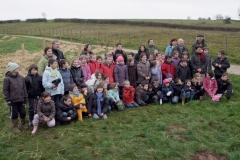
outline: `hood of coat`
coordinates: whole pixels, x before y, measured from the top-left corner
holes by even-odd
[[[57,106],[57,107],[62,109],[63,110],[68,110],[73,108],[72,104],[69,105],[71,106],[66,105],[64,102],[63,98],[61,98],[58,103]]]
[[[35,75],[31,74],[31,70],[29,68],[28,73],[28,75],[26,76],[36,77],[40,75],[37,73]]]
[[[7,72],[6,72],[5,76],[8,77],[16,78],[20,75],[19,74],[13,75],[15,74],[11,74],[13,73],[9,71]]]
[[[66,68],[61,68],[58,70],[64,71],[62,72],[67,72],[69,70]]]

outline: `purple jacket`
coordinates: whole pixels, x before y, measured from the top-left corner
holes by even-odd
[[[180,59],[181,58],[178,58],[172,57],[171,60],[173,63],[176,69],[179,65]]]
[[[81,67],[84,77],[84,81],[82,82],[85,82],[90,79],[91,79],[91,73],[90,69],[88,65],[81,65]]]
[[[115,82],[120,84],[118,85],[120,86],[124,86],[123,82],[126,80],[128,80],[128,70],[126,65],[122,64],[117,64],[116,66],[115,64],[114,70],[114,74]]]

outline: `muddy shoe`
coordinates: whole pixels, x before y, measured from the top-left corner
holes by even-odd
[[[21,132],[18,128],[18,119],[12,119],[13,128],[13,132],[17,133]]]
[[[23,118],[22,120],[21,118],[21,123],[23,128],[26,129],[28,129],[28,125],[25,120],[25,118]]]

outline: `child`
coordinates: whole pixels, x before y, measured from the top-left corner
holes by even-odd
[[[54,120],[55,114],[55,105],[53,101],[51,99],[51,94],[47,92],[43,92],[37,106],[37,114],[34,115],[34,118],[32,122],[34,127],[31,133],[34,134],[35,134],[38,128],[39,123],[44,122],[46,122],[49,128],[50,127],[54,127],[55,125],[55,118]]]
[[[61,59],[59,62],[60,69],[59,70],[60,73],[62,77],[64,86],[64,95],[67,95],[69,92],[69,87],[72,83],[73,85],[73,80],[70,70],[68,68],[68,63],[66,59]]]
[[[194,91],[193,90],[194,94],[194,99],[198,99],[201,100],[204,98],[202,97],[204,93],[203,87],[203,83],[202,83],[203,81],[201,77],[201,74],[200,73],[196,73],[194,76],[194,78],[192,80],[193,87]]]
[[[218,57],[212,62],[212,66],[214,67],[214,71],[216,80],[220,79],[221,78],[223,73],[227,72],[227,69],[230,68],[230,64],[227,57],[225,57],[225,52],[222,50],[221,49],[218,53]]]
[[[156,55],[153,53],[152,52],[149,56],[149,63],[151,63],[151,61],[156,60]]]
[[[133,86],[130,86],[130,82],[128,81],[124,81],[123,96],[123,102],[124,104],[127,108],[138,107],[138,105],[135,101],[134,103],[134,94],[135,90]]]
[[[161,93],[161,89],[162,89],[160,84],[159,81],[153,81],[152,84],[152,89],[154,93],[154,94],[153,98],[157,100],[161,99],[160,98]]]
[[[74,84],[72,85],[70,85],[69,90],[69,96],[71,97],[73,106],[75,107],[77,111],[78,119],[79,121],[83,121],[82,114],[82,112],[88,112],[86,106],[86,101],[83,95],[83,94],[80,93],[77,86]],[[91,116],[90,114],[89,116]]]
[[[101,56],[97,56],[96,59],[97,61],[100,65],[101,68],[102,60],[103,60]]]
[[[75,58],[72,60],[71,67],[70,71],[73,78],[73,82],[80,88],[80,84],[83,83],[84,79],[84,76],[80,65],[79,64],[79,59]]]
[[[103,75],[101,71],[100,70],[96,70],[95,74],[92,75],[90,80],[87,81],[86,84],[88,86],[89,90],[90,93],[94,93],[97,85],[103,80]]]
[[[123,102],[120,100],[119,96],[118,85],[117,83],[112,83],[110,86],[110,90],[108,91],[108,95],[110,103],[109,105],[114,108],[118,110],[124,110],[125,106],[124,108]]]
[[[96,55],[94,54],[90,56],[90,62],[88,64],[89,67],[91,72],[91,75],[95,73],[96,70],[100,70],[101,68],[100,64],[96,59]]]
[[[25,129],[26,128],[28,127],[25,121],[26,113],[24,104],[25,105],[27,102],[27,98],[28,98],[25,81],[24,82],[24,77],[23,77],[18,73],[20,72],[19,65],[15,63],[9,62],[8,65],[8,71],[5,75],[3,87],[3,91],[5,99],[5,100],[10,108],[11,113],[11,117],[13,126],[13,132],[20,132],[19,128],[18,127],[18,113],[20,114],[21,122],[21,123]]]
[[[203,48],[204,52],[205,60],[206,61],[205,66],[205,72],[207,73],[212,71],[212,64],[210,63],[212,63],[210,54],[209,53],[209,49],[206,47]]]
[[[135,56],[133,52],[130,52],[128,55],[128,60],[131,58],[135,61],[134,62],[134,64],[137,64],[137,61],[134,60],[134,58],[135,60]],[[128,63],[127,62],[127,64],[128,64]]]
[[[185,82],[184,89],[183,87],[182,94],[182,105],[186,104],[185,103],[185,100],[190,99],[188,100],[192,100],[194,95],[193,90],[193,88],[191,86],[191,80],[188,80],[188,78]]]
[[[165,61],[162,65],[161,67],[163,78],[164,80],[166,78],[167,74],[169,74],[170,73],[173,77],[174,78],[176,73],[176,69],[174,65],[175,64],[172,64],[171,60],[171,56],[167,55],[166,57],[165,55]]]
[[[193,76],[195,73],[200,73],[202,76],[203,78],[205,75],[205,62],[206,64],[205,56],[203,50],[201,46],[197,45],[195,48],[195,55],[194,53],[191,59],[192,72]]]
[[[135,97],[135,101],[139,106],[143,106],[146,105],[146,101],[147,102],[149,97],[147,95],[148,85],[149,84],[143,81],[141,83],[136,89],[134,97]]]
[[[179,99],[183,96],[181,95],[182,93],[183,85],[181,79],[177,78],[175,80],[175,84],[171,87],[173,87],[174,94],[173,92],[173,98],[172,102],[175,104],[179,102]]]
[[[161,106],[163,102],[167,102],[171,104],[172,102],[173,94],[174,92],[172,86],[170,85],[170,81],[168,79],[164,79],[163,81],[163,85],[160,99],[160,104]]]
[[[129,57],[127,66],[128,70],[128,78],[130,82],[130,85],[134,87],[135,89],[137,85],[137,66],[134,62],[134,59],[132,58],[130,58]]]
[[[28,75],[25,78],[25,83],[28,95],[29,109],[28,107],[29,121],[29,125],[32,126],[32,122],[35,112],[36,114],[37,107],[37,103],[39,100],[39,96],[40,98],[41,94],[44,90],[43,86],[42,85],[42,75],[41,77],[38,73],[38,69],[37,65],[33,64],[29,67]]]
[[[103,63],[101,67],[101,72],[102,70],[103,75],[107,75],[109,78],[109,82],[111,85],[114,81],[114,68],[113,59],[113,55],[111,54],[107,54],[107,55],[106,59],[107,58],[105,63]]]
[[[88,90],[88,86],[84,83],[83,82],[80,86],[80,93],[82,93],[84,97],[86,104],[87,107],[90,99],[90,97],[92,93]],[[83,116],[84,115],[88,116],[86,112],[83,112]]]
[[[173,54],[173,58],[172,56],[171,60],[174,65],[176,69],[177,68],[181,59],[180,60],[178,51],[174,51]]]
[[[170,86],[174,85],[175,84],[173,80],[172,74],[168,73],[170,74],[167,74],[166,79],[170,80],[169,81]]]
[[[150,83],[154,82],[152,81],[156,81],[160,82],[161,85],[162,82],[162,78],[161,67],[159,66],[158,65],[156,60],[152,61],[151,61],[150,65],[151,71],[151,78]]]
[[[223,73],[221,78],[217,80],[218,86],[217,94],[221,94],[221,95],[225,93],[226,93],[227,100],[230,100],[231,97],[233,92],[231,83],[229,79],[228,78],[228,73]]]
[[[60,121],[59,125],[60,124],[64,123],[69,122],[67,123],[72,122],[77,118],[77,113],[75,107],[73,106],[71,101],[72,101],[70,97],[66,95],[62,97],[58,103],[56,109],[57,107],[56,116],[59,123]]]
[[[213,97],[216,93],[218,89],[217,81],[216,81],[215,77],[214,77],[212,72],[211,71],[207,73],[206,74],[206,75],[203,81],[203,87],[205,91],[205,92],[208,96]]]
[[[190,79],[190,74],[191,76],[190,69],[188,66],[187,60],[186,59],[182,59],[180,62],[179,66],[177,68],[176,78],[182,79],[180,80],[183,82],[185,82],[186,79]]]
[[[150,64],[147,60],[147,58],[146,54],[142,54],[140,57],[140,61],[137,65],[138,81],[138,83],[140,83],[144,82],[149,83],[149,81],[151,77]]]
[[[155,92],[153,90],[153,86],[150,84],[149,83],[147,93],[148,99],[147,103],[149,104],[150,103],[154,103],[159,99],[155,96]]]
[[[99,85],[103,86],[103,92],[107,97],[108,93],[108,83],[105,81],[103,81],[99,83],[101,84]]]
[[[117,60],[118,64],[116,66],[115,64],[114,70],[114,74],[115,82],[118,83],[119,87],[119,93],[121,100],[123,96],[123,91],[124,81],[128,80],[128,74],[127,67],[124,63],[124,58],[122,56],[118,56]]]
[[[156,58],[158,65],[158,66],[162,66],[162,65],[164,61],[163,59],[162,61],[162,53],[160,51],[158,54],[157,52]]]
[[[48,64],[48,65],[45,70],[43,74],[43,80],[42,78],[43,86],[45,89],[45,91],[51,94],[51,97],[56,105],[60,98],[60,96],[64,94],[64,86],[61,74],[60,73],[57,69],[57,65],[58,65],[57,61],[54,59],[49,59]]]
[[[109,104],[107,96],[104,94],[103,93],[103,86],[99,85],[98,85],[94,94],[91,95],[88,107],[88,112],[91,117],[92,114],[94,119],[99,119],[99,117],[102,117],[105,121],[107,118],[106,112],[107,114]]]
[[[80,63],[81,67],[81,68],[84,78],[83,82],[85,82],[91,78],[91,73],[90,68],[87,63],[87,60],[85,55],[81,55],[79,59],[81,64]]]

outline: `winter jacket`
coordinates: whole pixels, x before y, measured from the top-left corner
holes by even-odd
[[[134,87],[135,88],[136,88],[137,82],[137,76],[138,78],[137,73],[137,65],[133,65],[133,66],[128,65],[127,68],[128,66],[128,78],[130,82],[130,85]]]
[[[86,63],[85,65],[81,65],[82,72],[84,77],[84,81],[82,82],[85,82],[91,78],[91,72],[89,67]]]
[[[52,46],[52,52],[57,58],[56,59],[58,62],[59,63],[61,59],[66,59],[64,56],[63,52],[58,49],[54,49]]]
[[[227,69],[230,68],[230,64],[227,57],[222,58],[222,59],[218,57],[212,62],[212,66],[214,67],[214,71],[215,75],[221,76],[223,73],[227,72]],[[215,66],[216,64],[220,64],[221,66],[221,68]]]
[[[95,61],[94,63],[94,61],[90,61],[89,63],[88,61],[88,65],[90,69],[91,75],[95,73],[97,69],[98,70],[101,70],[101,64],[100,66],[99,62]]]
[[[72,103],[74,107],[80,104],[83,104],[81,105],[86,106],[86,101],[83,94],[80,93],[79,96],[77,96],[73,94],[69,94],[70,98],[71,96],[72,102]]]
[[[205,62],[206,60],[205,65],[205,72],[207,73],[212,71],[212,65],[211,56],[209,54],[205,54]]]
[[[107,94],[108,98],[112,98],[114,101],[119,100],[120,100],[119,95],[119,91],[115,89],[110,89],[108,92],[108,96]]]
[[[142,102],[147,93],[147,92],[148,91],[144,90],[145,89],[140,86],[139,85],[136,89],[134,97],[135,97],[135,102],[140,105],[141,103],[142,105]]]
[[[166,48],[165,53],[165,55],[170,55],[171,56],[172,55],[172,51],[174,47],[173,47],[170,45],[169,44]]]
[[[180,58],[172,57],[171,60],[175,67],[176,69],[179,65],[179,63],[181,59]]]
[[[182,53],[185,51],[189,52],[188,51],[188,49],[184,46],[183,46],[181,51],[181,47],[177,45],[177,46],[172,49],[172,56],[174,51],[178,51],[179,55],[179,57],[182,57]]]
[[[135,56],[135,60],[138,64],[141,60],[140,61],[140,57],[142,54],[146,54],[147,56],[147,60],[148,58],[148,56],[146,52],[138,52]]]
[[[130,88],[125,88],[124,86],[123,91],[123,100],[124,104],[133,103],[134,103],[134,96],[135,90],[133,86],[128,87]]]
[[[230,81],[228,80],[225,81],[220,78],[220,79],[217,80],[218,88],[217,93],[223,94],[226,90],[227,91],[226,95],[227,97],[231,97],[232,93],[232,86]]]
[[[165,79],[168,73],[169,74],[170,72],[170,75],[171,73],[173,80],[176,74],[176,69],[174,65],[175,64],[169,63],[166,61],[162,64],[161,68],[162,70],[163,79]]]
[[[77,113],[75,108],[71,103],[70,106],[67,106],[64,102],[62,97],[59,102],[56,105],[57,110],[56,112],[56,116],[57,120],[59,120],[61,122],[69,122],[77,118]],[[70,110],[74,111],[72,112],[74,113],[70,116],[64,117],[62,113],[65,112],[71,111]],[[68,121],[67,117],[71,117],[70,121],[69,119]]]
[[[173,90],[172,86],[166,87],[167,86],[163,86],[162,89],[162,90],[161,94],[160,99],[164,99],[162,98],[167,97],[167,94],[170,90],[172,93],[173,94],[174,94],[174,90]]]
[[[205,91],[208,95],[214,94],[215,95],[218,89],[218,85],[216,80],[214,77],[210,79],[208,78],[204,78],[203,83],[203,87]]]
[[[124,59],[125,66],[127,63],[127,56],[125,51],[121,50],[115,50],[117,51],[113,52],[113,58],[114,62],[116,62],[117,56],[117,55],[121,55]]]
[[[150,83],[152,83],[154,81],[158,81],[161,85],[162,83],[162,75],[161,66],[157,66],[159,67],[152,67],[151,70],[151,79]]]
[[[58,70],[56,69],[54,70],[57,70],[57,76],[55,77],[51,76],[51,74],[53,70],[52,68],[47,66],[43,74],[43,76],[42,83],[43,81],[43,86],[45,89],[45,91],[49,92],[51,95],[52,96],[59,94],[64,94],[64,85],[62,77]],[[61,79],[61,82],[58,84],[57,88],[53,89],[52,86],[52,81],[57,80],[55,79],[59,79],[57,78]]]
[[[200,91],[203,87],[203,83],[201,82],[195,82],[197,83],[192,82],[192,88],[194,92],[196,92]]]
[[[111,64],[110,65],[105,62],[106,63],[102,63],[101,68],[101,72],[102,70],[103,75],[105,75],[109,77],[109,82],[111,85],[114,81],[114,64],[113,63]]]
[[[36,75],[32,75],[30,70],[29,69],[28,74],[25,78],[25,82],[28,95],[29,98],[35,98],[40,97],[42,92],[44,92],[44,89],[42,83],[42,76],[40,76],[37,72]]]
[[[195,48],[197,45],[203,47],[201,48],[207,47],[207,43],[206,45],[204,38],[200,44],[197,40],[192,46],[192,54],[196,53],[195,52]]]
[[[71,74],[73,78],[73,82],[79,87],[77,88],[80,88],[80,84],[83,83],[84,77],[83,73],[81,69],[81,66],[76,67],[72,66],[70,70]]]
[[[192,70],[193,74],[192,72],[193,75],[199,71],[196,70],[201,69],[201,73],[199,74],[205,74],[206,73],[205,70],[205,62],[206,64],[205,58],[203,62],[200,60],[200,55],[197,55],[196,53],[192,56],[191,61]]]
[[[48,65],[49,57],[48,59],[47,55],[43,55],[38,63],[37,67],[38,65],[38,74],[42,76],[45,69]],[[57,60],[56,59],[58,58],[54,55],[53,54],[53,59]]]
[[[24,77],[19,74],[15,75],[11,74],[13,73],[8,71],[5,75],[4,81],[3,88],[4,97],[6,102],[14,102],[12,103],[19,102],[23,102],[27,100],[28,96],[26,88],[26,86],[25,82]]]
[[[146,48],[148,58],[150,54],[154,52],[154,50],[158,50],[159,51],[158,47],[153,45],[148,45]]]
[[[88,113],[91,114],[97,113],[98,109],[97,104],[97,98],[98,100],[96,93],[92,94],[91,94],[88,107]],[[105,114],[107,113],[109,104],[109,100],[105,94],[102,95],[103,101],[100,102],[101,106],[101,112]]]
[[[51,121],[55,116],[55,105],[53,101],[52,100],[48,103],[43,103],[45,102],[41,99],[39,99],[39,101],[37,105],[37,113],[39,117],[40,122],[41,121],[45,121],[43,120],[48,117]]]
[[[191,92],[192,90],[191,91],[192,87],[190,85],[190,87],[186,85],[184,85],[183,90],[184,88],[184,92]]]
[[[190,72],[190,68],[188,66],[184,67],[181,65],[180,64],[177,68],[176,78],[180,78],[182,82],[185,82],[185,80],[190,79],[191,73]]]
[[[174,90],[173,96],[179,96],[180,97],[182,89],[183,89],[183,85],[174,84],[173,86],[172,84],[173,92]]]
[[[149,80],[147,80],[144,78],[149,77],[151,78],[151,75],[150,64],[147,60],[146,62],[140,61],[137,65],[138,82],[139,83],[141,83],[143,81],[149,82]]]
[[[66,68],[67,69],[60,68],[59,71],[62,77],[64,85],[64,91],[69,91],[69,87],[72,83],[73,85],[73,80],[70,70]]]
[[[114,70],[114,74],[115,82],[120,84],[118,85],[121,86],[121,87],[125,85],[123,84],[125,80],[128,80],[128,70],[126,65],[122,64],[117,64],[116,66],[115,64]]]

